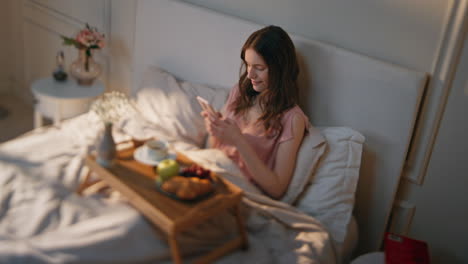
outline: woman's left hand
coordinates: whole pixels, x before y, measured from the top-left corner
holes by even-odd
[[[223,142],[230,145],[235,145],[239,140],[242,136],[242,134],[239,128],[234,120],[230,118],[216,118],[211,122],[210,127],[213,134],[213,135]]]

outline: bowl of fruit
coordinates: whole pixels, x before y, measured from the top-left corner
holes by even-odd
[[[175,199],[185,201],[197,201],[205,198],[213,194],[215,189],[214,186],[214,181],[210,170],[204,168],[196,164],[193,164],[189,166],[179,169],[178,173],[169,176],[163,173],[164,178],[159,175],[156,181],[156,185],[159,191]],[[157,173],[160,169],[157,168]]]

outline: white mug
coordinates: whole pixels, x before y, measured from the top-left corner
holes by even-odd
[[[144,158],[148,160],[151,160],[156,161],[161,160],[167,157],[168,153],[168,142],[161,140],[148,140],[144,145]]]

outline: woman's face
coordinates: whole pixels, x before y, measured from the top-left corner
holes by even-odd
[[[262,57],[254,50],[254,49],[250,48],[245,51],[245,56],[244,56],[247,69],[247,77],[251,82],[254,90],[260,93],[268,88],[268,69],[267,65]]]

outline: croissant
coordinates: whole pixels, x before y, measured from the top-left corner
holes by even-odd
[[[191,177],[175,176],[170,179],[164,182],[161,187],[165,191],[174,194],[178,197],[182,199],[193,199],[201,195],[203,195],[213,190],[213,187],[210,181],[206,179],[202,179],[195,177]]]
[[[180,187],[182,181],[183,183],[184,177],[178,176],[174,176],[176,177],[172,177],[171,179],[164,182],[161,187],[164,191],[171,193],[175,193]]]

